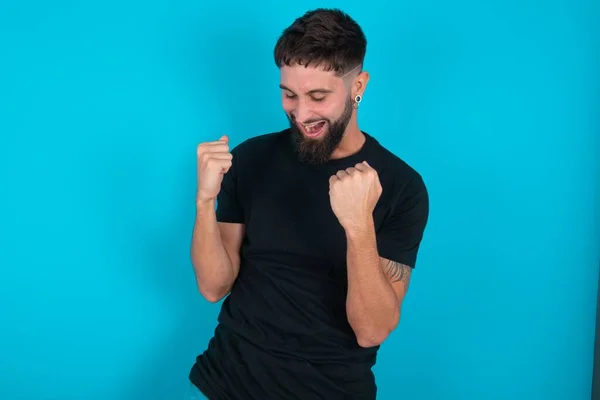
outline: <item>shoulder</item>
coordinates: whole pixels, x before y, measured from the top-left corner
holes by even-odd
[[[369,154],[369,163],[377,171],[383,190],[380,200],[379,216],[381,223],[377,234],[378,248],[380,257],[415,268],[417,255],[424,232],[429,219],[429,197],[423,176],[412,166],[402,158],[380,144],[375,140]]]
[[[258,158],[276,150],[285,144],[286,136],[284,131],[276,131],[278,132],[263,133],[246,139],[241,142],[232,148],[232,153],[246,160],[250,160],[254,158]]]
[[[414,200],[422,203],[428,205],[428,190],[423,176],[412,166],[398,155],[382,145],[377,140],[373,139],[373,147],[371,150],[369,162],[378,173],[383,188],[390,202],[395,205],[400,204],[406,201]]]

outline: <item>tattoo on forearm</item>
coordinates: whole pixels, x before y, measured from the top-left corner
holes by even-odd
[[[401,281],[403,284],[405,289],[407,291],[410,280],[412,269],[411,267],[394,261],[387,260],[384,264],[384,271],[392,283],[399,282]]]

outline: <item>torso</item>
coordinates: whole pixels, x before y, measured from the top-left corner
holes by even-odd
[[[375,362],[378,348],[360,348],[346,317],[345,304],[347,287],[346,268],[346,244],[344,232],[332,211],[329,200],[329,177],[341,169],[345,169],[365,160],[377,170],[384,190],[374,213],[376,230],[385,219],[397,193],[393,188],[401,185],[403,167],[409,175],[410,170],[369,135],[362,149],[354,155],[319,166],[303,165],[298,162],[287,136],[287,131],[251,138],[239,153],[237,189],[243,210],[246,233],[242,249],[242,263],[239,275],[228,298],[223,303],[218,326],[206,352],[199,357],[191,375],[193,381],[216,398],[247,399],[328,399],[375,399],[376,387],[371,369]]]

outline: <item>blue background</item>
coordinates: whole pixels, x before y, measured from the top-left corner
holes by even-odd
[[[271,50],[278,35],[295,17],[316,6],[342,6],[363,26],[369,41],[366,66],[372,77],[360,110],[360,125],[422,173],[431,194],[431,217],[400,325],[382,348],[376,369],[381,399],[457,400],[478,399],[590,399],[599,250],[600,122],[600,4],[596,1],[426,1],[261,2],[260,8],[241,1],[108,1],[98,2],[54,1],[5,1],[0,4],[0,304],[0,398],[9,400],[40,399],[135,400],[180,399],[186,387],[189,368],[212,334],[219,306],[204,301],[196,291],[188,252],[194,213],[196,144],[228,133],[234,146],[246,138],[286,127]]]

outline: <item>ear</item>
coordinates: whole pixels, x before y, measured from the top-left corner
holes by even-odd
[[[357,95],[363,96],[369,81],[369,73],[366,71],[361,71],[355,78],[352,85],[351,93],[353,99]]]

